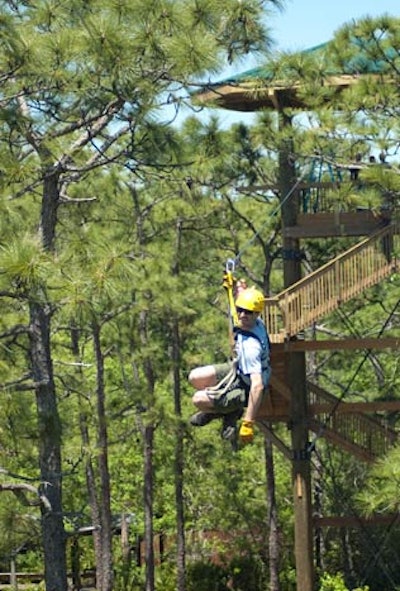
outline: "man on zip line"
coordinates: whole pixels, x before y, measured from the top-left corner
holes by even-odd
[[[244,289],[239,293],[234,303],[236,314],[231,314],[236,320],[233,327],[235,345],[234,349],[236,357],[232,363],[204,366],[193,369],[189,375],[189,382],[197,389],[192,400],[198,411],[189,419],[192,426],[203,427],[215,419],[222,419],[222,437],[230,441],[235,450],[237,439],[237,421],[243,416],[239,431],[239,439],[243,444],[252,443],[254,436],[254,425],[263,395],[266,391],[270,376],[270,343],[266,328],[260,316],[264,306],[264,295],[253,287]]]

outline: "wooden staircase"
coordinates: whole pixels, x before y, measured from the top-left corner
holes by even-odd
[[[394,244],[398,236],[398,230],[395,222],[389,224],[363,240],[318,269],[275,296],[266,299],[264,314],[264,318],[272,343],[281,343],[312,325],[316,321],[335,310],[343,303],[360,294],[367,288],[376,284],[394,271],[398,263]]]
[[[307,381],[308,401],[308,422],[310,430],[316,434],[317,438],[321,437],[347,451],[359,459],[366,462],[373,462],[380,456],[384,455],[398,440],[397,432],[380,420],[361,412],[353,412],[350,404],[341,400],[314,383]],[[288,421],[291,392],[283,380],[273,375],[271,379],[271,392],[259,414],[257,421],[261,427],[269,435],[273,434],[269,425],[277,420],[281,420],[285,414]],[[275,439],[275,443],[284,451],[284,444]],[[270,411],[279,410],[278,415]],[[285,455],[290,456],[288,448]]]
[[[346,412],[347,403],[342,401],[315,384],[307,382],[309,397],[310,419],[310,429],[317,434],[338,445],[360,459],[369,462],[374,461],[380,456],[384,455],[394,444],[398,439],[397,433],[378,419],[359,412]]]
[[[399,228],[395,222],[390,222],[315,271],[275,296],[266,299],[264,318],[272,342],[271,355],[272,374],[270,384],[270,392],[260,410],[257,421],[264,432],[290,459],[291,451],[274,433],[272,426],[275,421],[290,423],[292,394],[289,384],[287,363],[294,337],[325,316],[331,313],[343,303],[361,294],[365,289],[374,285],[390,275],[397,268],[399,253]],[[398,433],[367,412],[374,412],[371,406],[344,402],[317,385],[307,381],[308,409],[307,424],[315,434],[341,447],[363,461],[371,462],[384,453],[398,440]],[[396,407],[395,412],[400,412],[400,401]]]

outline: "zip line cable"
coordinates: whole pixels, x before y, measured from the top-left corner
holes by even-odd
[[[234,258],[228,258],[225,265],[224,287],[227,289],[228,297],[228,306],[229,310],[228,313],[231,318],[231,322],[235,327],[238,323],[237,312],[234,304],[233,291],[233,283],[234,279],[233,275],[235,271],[237,263],[239,262],[244,251],[253,244],[269,221],[269,219],[275,216],[280,210],[302,181],[307,171],[304,169],[302,173],[289,190],[283,199],[279,201],[278,205],[276,207],[269,215],[258,231],[251,237],[239,251]]]
[[[328,166],[332,181],[333,174],[332,167],[334,167],[338,172],[338,177],[337,182],[341,182],[342,180],[340,173],[341,168],[344,168],[334,159],[321,154],[315,155],[304,155],[300,157],[305,161],[310,161],[314,167],[319,162],[320,168],[324,163]],[[274,217],[290,197],[304,178],[310,171],[304,168],[302,173],[285,196],[279,203],[275,209],[270,213],[268,217]],[[238,253],[235,258],[231,260],[235,263],[239,261],[242,254],[255,241],[268,222],[268,219],[254,235],[251,239],[249,239]],[[365,164],[366,168],[369,165]]]
[[[230,263],[233,263],[234,268],[245,250],[255,242],[255,241],[269,221],[269,219],[275,216],[280,210],[286,202],[292,195],[307,174],[305,169],[284,197],[279,203],[273,211],[268,215],[267,219],[257,232],[253,236],[253,237],[246,242],[242,249],[240,249],[235,258],[229,260]]]
[[[399,517],[400,516],[396,515],[383,533],[381,542],[376,549],[375,553],[371,553],[370,559],[365,568],[364,577],[362,584],[364,584],[367,580],[368,570],[372,570],[373,566],[379,562],[380,569],[386,574],[388,580],[394,589],[396,588],[396,583],[393,579],[389,571],[385,562],[380,558],[388,538],[391,534],[391,530],[395,528],[395,527],[399,521]],[[392,568],[395,567],[397,568],[397,573],[400,566],[400,562],[398,558],[398,554],[394,550],[396,549],[392,548],[391,556],[395,564],[391,563]]]

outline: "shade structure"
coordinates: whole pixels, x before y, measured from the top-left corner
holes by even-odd
[[[250,112],[266,109],[281,109],[285,108],[306,109],[310,107],[304,100],[305,83],[300,76],[296,76],[290,66],[276,69],[277,58],[273,58],[266,65],[239,73],[214,83],[204,84],[203,88],[192,95],[193,101],[198,104],[245,112]],[[315,60],[318,65],[318,85],[332,91],[340,91],[358,83],[364,76],[383,77],[388,81],[390,74],[389,62],[381,56],[379,59],[369,56],[368,42],[362,44],[358,38],[350,42],[351,56],[346,60],[335,60],[336,53],[332,42],[327,42],[295,54],[299,60]],[[390,47],[384,51],[387,58],[393,60],[394,50]],[[327,92],[327,100],[331,96]]]

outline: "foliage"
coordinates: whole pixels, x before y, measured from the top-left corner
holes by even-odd
[[[334,575],[324,574],[321,579],[320,584],[320,591],[349,591],[347,587],[344,582],[343,575],[339,573]],[[361,587],[363,588],[358,587],[351,590],[352,591],[370,591],[368,586]]]
[[[374,465],[369,474],[365,488],[358,493],[357,497],[366,514],[381,513],[397,514],[399,511],[399,502],[397,493],[400,481],[400,467],[399,463],[400,447],[397,445],[390,450],[386,456],[381,459]]]
[[[224,591],[226,588],[225,579],[226,575],[223,566],[209,563],[200,562],[202,563],[195,563],[188,568],[188,589],[191,591],[207,591],[212,589],[214,591]]]
[[[188,589],[195,591],[205,591],[211,589],[215,589],[215,591],[223,591],[233,588],[239,591],[256,591],[265,585],[265,576],[262,566],[256,557],[249,556],[245,557],[237,557],[226,563],[218,564],[210,562],[197,562],[191,563],[188,567]]]
[[[224,54],[229,58],[268,45],[260,18],[261,2],[142,2],[75,1],[67,3],[2,3],[2,104],[0,110],[0,148],[2,167],[0,194],[1,385],[0,436],[3,478],[40,482],[38,463],[40,444],[31,360],[29,321],[31,306],[41,304],[51,320],[49,357],[54,368],[56,400],[62,428],[63,521],[69,535],[94,522],[89,507],[88,471],[93,468],[96,498],[101,499],[99,423],[105,419],[113,526],[124,513],[131,517],[129,542],[132,550],[147,531],[143,500],[144,428],[154,425],[153,472],[154,530],[172,539],[176,534],[177,512],[175,477],[176,443],[181,433],[184,453],[183,494],[186,531],[219,534],[203,543],[186,538],[187,557],[199,557],[187,564],[187,589],[258,589],[266,586],[267,540],[264,461],[261,433],[254,445],[235,454],[221,439],[217,423],[195,432],[185,423],[192,410],[186,375],[194,365],[225,360],[230,355],[225,294],[220,286],[227,258],[236,258],[237,272],[270,294],[282,288],[282,270],[277,159],[280,143],[287,138],[273,113],[263,113],[254,129],[239,124],[222,131],[217,117],[205,122],[190,116],[178,130],[156,117],[164,103],[182,104],[195,79],[220,68]],[[293,148],[300,174],[309,175],[315,149],[339,164],[378,147],[393,157],[397,148],[398,108],[390,87],[371,84],[379,106],[364,86],[331,96],[327,107],[323,65],[284,55],[275,72],[306,81],[305,99],[314,110],[303,116],[293,114]],[[347,399],[397,398],[398,366],[391,353],[368,354],[358,372],[360,357],[321,352],[313,368],[322,385]],[[316,328],[339,336],[380,334],[383,316],[393,334],[398,334],[398,312],[390,316],[398,295],[398,277],[394,275],[390,284],[373,288]],[[367,479],[365,467],[317,440],[317,449],[324,459],[324,512],[341,515],[354,508],[357,487]],[[396,206],[400,179],[396,165],[363,171],[359,191],[347,182],[326,196],[327,211],[366,206],[378,212],[381,204]],[[282,584],[294,587],[293,520],[289,462],[277,454],[275,460]],[[5,569],[10,553],[26,541],[37,541],[36,508],[25,509],[5,492],[0,499],[1,555]],[[356,569],[362,570],[368,543],[352,533],[344,540],[330,530],[325,536],[325,573],[320,591],[346,590],[341,575],[333,575],[350,552]],[[362,502],[370,510],[397,509],[396,449],[389,460],[373,468]],[[143,587],[144,570],[133,558],[124,563],[115,536],[113,548],[118,588]],[[345,239],[306,243],[307,269],[319,267],[352,242]],[[43,243],[42,196],[51,178],[57,191],[55,234]],[[176,547],[172,545],[156,575],[163,588],[176,589]],[[382,47],[397,43],[397,29],[385,19],[353,29],[358,39],[380,28],[386,31]],[[344,28],[331,52],[335,62],[356,56],[347,47],[352,29]],[[94,553],[91,538],[80,539],[83,568],[94,566]],[[180,334],[179,380],[173,377],[172,347],[175,326]],[[99,357],[104,364],[105,415],[98,415]],[[33,553],[17,559],[22,566],[41,568],[43,555]],[[285,424],[274,430],[283,441],[289,438]],[[99,329],[100,357],[94,350],[94,329]],[[175,408],[174,389],[179,388],[181,409]],[[147,376],[151,360],[153,387]],[[208,561],[211,553],[219,556],[217,563]],[[255,192],[254,185],[273,188]],[[322,173],[329,178],[325,161]],[[395,426],[397,416],[387,418]]]

